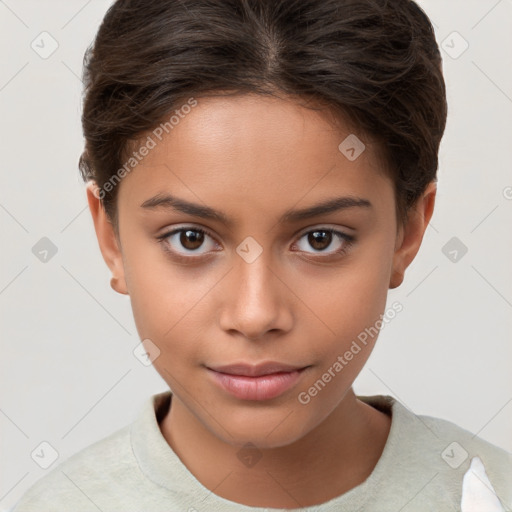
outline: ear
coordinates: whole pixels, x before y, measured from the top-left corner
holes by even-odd
[[[87,198],[95,229],[100,249],[104,260],[111,271],[113,276],[111,282],[112,288],[119,293],[128,295],[125,277],[124,266],[120,249],[120,245],[113,226],[106,213],[100,198],[99,188],[96,182],[92,181],[87,184]]]
[[[421,245],[424,234],[432,216],[434,208],[437,186],[435,182],[431,182],[427,187],[425,191],[409,212],[409,216],[405,225],[400,228],[394,255],[389,288],[397,288],[403,282],[405,271],[415,257]]]

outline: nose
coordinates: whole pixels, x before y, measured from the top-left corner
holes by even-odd
[[[234,267],[229,274],[222,290],[220,318],[220,326],[224,331],[233,333],[238,332],[249,340],[255,341],[268,337],[268,333],[286,332],[291,329],[293,322],[293,295],[285,278],[275,267],[264,252],[254,261],[249,263],[240,258],[235,260]]]

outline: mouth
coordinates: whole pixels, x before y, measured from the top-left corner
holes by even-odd
[[[228,393],[243,400],[263,401],[278,397],[295,386],[308,366],[302,367],[273,362],[256,365],[241,363],[222,366],[206,367],[216,385]]]

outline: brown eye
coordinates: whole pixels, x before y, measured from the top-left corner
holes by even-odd
[[[212,236],[208,234],[205,230],[198,228],[194,228],[190,226],[174,230],[159,237],[158,238],[166,251],[179,257],[183,257],[191,259],[195,257],[200,257],[214,250],[216,244]],[[208,248],[208,241],[210,245]]]
[[[355,241],[355,237],[346,233],[332,229],[317,228],[304,233],[296,244],[299,248],[299,250],[308,254],[317,254],[322,257],[333,256],[341,254],[348,250]],[[310,250],[312,247],[313,251]]]
[[[329,247],[332,240],[332,233],[328,231],[313,231],[308,234],[308,243],[315,249],[321,251]]]
[[[185,248],[192,251],[198,248],[203,244],[204,238],[204,232],[196,230],[182,230],[179,239],[180,244]]]

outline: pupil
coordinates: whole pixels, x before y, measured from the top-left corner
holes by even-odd
[[[186,230],[181,233],[180,239],[180,243],[186,248],[191,250],[199,248],[202,245],[204,237],[204,233],[196,231],[190,230]]]
[[[326,246],[328,247],[332,237],[332,233],[325,231],[315,231],[310,234],[310,239],[309,241],[312,247],[318,250],[325,249]],[[324,245],[327,240],[327,245]],[[316,235],[320,234],[320,236]]]

